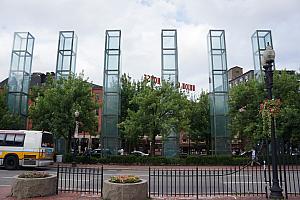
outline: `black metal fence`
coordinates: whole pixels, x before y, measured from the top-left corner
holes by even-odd
[[[208,168],[202,168],[198,167],[195,169],[155,169],[149,168],[149,196],[178,196],[199,198],[201,196],[228,195],[247,196],[245,195],[262,196],[268,198],[271,185],[271,169],[264,165],[250,166],[250,162],[247,166],[243,166],[216,168],[217,167]],[[299,185],[300,177],[300,168],[292,165],[287,167],[286,171],[280,170],[280,184],[286,198],[290,195],[300,195],[300,183]]]
[[[102,196],[103,180],[103,166],[99,168],[83,168],[79,167],[61,166],[57,165],[57,193],[60,192],[73,192],[90,193],[100,195]]]

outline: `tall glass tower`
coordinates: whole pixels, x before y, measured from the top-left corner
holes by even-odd
[[[178,61],[177,38],[177,30],[173,29],[163,29],[161,33],[161,60],[162,64],[161,69],[161,79],[166,82],[168,82],[174,85],[174,87],[177,87],[178,83]],[[163,150],[164,156],[169,157],[173,157],[177,155],[179,150],[179,139],[178,134],[179,134],[174,128],[170,130],[170,132],[168,136],[165,140],[163,144]]]
[[[30,79],[31,72],[34,44],[35,38],[28,32],[14,32],[14,39],[12,52],[11,59],[10,69],[8,83],[8,107],[11,112],[20,115],[24,121],[24,125],[25,125],[28,112],[28,102]]]
[[[231,152],[230,147],[230,136],[228,128],[228,88],[227,65],[226,47],[225,40],[225,30],[210,30],[207,37],[208,46],[209,64],[209,79],[210,91],[209,95],[210,107],[210,112],[211,130],[213,150],[215,154],[228,154]]]
[[[119,123],[120,111],[120,76],[121,72],[120,65],[120,57],[121,53],[120,49],[121,41],[121,30],[107,30],[105,38],[105,47],[104,70],[104,78],[103,82],[104,88],[103,104],[102,123],[102,132],[101,134],[103,154],[105,155],[110,154],[116,155],[118,149],[120,145],[119,136],[119,131],[117,125]]]
[[[268,43],[273,49],[271,30],[256,30],[253,34],[251,38],[252,46],[253,57],[254,63],[254,74],[256,79],[264,80],[263,79],[262,57],[263,53],[265,50]]]
[[[59,39],[57,55],[56,74],[56,79],[63,78],[68,78],[69,75],[74,75],[75,73],[76,65],[77,45],[78,38],[74,31],[60,31],[59,34]]]

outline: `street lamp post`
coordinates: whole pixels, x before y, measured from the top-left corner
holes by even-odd
[[[75,130],[73,139],[74,143],[72,158],[73,157],[72,161],[73,159],[72,163],[72,167],[76,167],[76,163],[75,159],[77,151],[77,143],[76,138],[78,138],[79,120],[78,122],[79,112],[79,111],[76,110],[74,114],[75,116]]]
[[[271,120],[271,136],[272,156],[272,171],[273,177],[272,182],[272,186],[270,189],[271,193],[270,194],[270,198],[273,199],[283,199],[282,189],[281,189],[279,185],[278,172],[278,168],[277,145],[275,133],[274,117],[272,115]],[[271,100],[272,98],[273,77],[273,69],[272,69],[275,57],[275,53],[271,46],[270,47],[268,43],[266,49],[263,54],[263,58],[264,64],[263,62],[263,67],[265,71],[265,81],[267,92],[267,99]]]

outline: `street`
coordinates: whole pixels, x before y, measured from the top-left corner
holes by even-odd
[[[198,181],[195,171],[189,170],[167,170],[151,169],[150,184],[151,196],[172,195],[195,196],[196,194],[203,195],[243,195],[255,194],[264,195],[266,191],[269,193],[269,183],[264,180],[264,171],[259,168],[251,168],[234,173],[230,170],[224,169],[223,171],[219,170],[209,169],[210,170],[199,169],[198,176]],[[70,173],[60,173],[59,188],[67,191],[71,190],[91,192],[100,194],[101,188],[101,172],[93,169],[64,168],[69,170]],[[49,173],[50,174],[57,174],[57,168],[49,167],[51,168],[25,168],[18,170],[5,170],[4,168],[0,168],[0,187],[7,187],[11,185],[16,177],[23,172],[36,170]],[[115,175],[136,175],[143,179],[149,180],[149,172],[147,167],[141,168],[134,168],[137,166],[127,166],[127,168],[114,168],[103,169],[103,179],[106,180]],[[297,170],[291,170],[287,172],[288,193],[291,194],[299,193],[300,189],[299,184],[292,180],[292,179],[300,176]],[[285,185],[283,182],[282,186],[285,192]],[[266,174],[267,179],[268,181],[268,174]]]

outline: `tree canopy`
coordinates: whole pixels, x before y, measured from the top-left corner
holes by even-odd
[[[262,119],[259,113],[260,103],[262,103],[266,97],[265,84],[254,80],[249,81],[249,82],[235,86],[230,89],[229,100],[229,105],[230,127],[233,136],[237,135],[241,138],[245,145],[250,148],[258,141],[266,137],[263,133],[262,123]],[[300,142],[299,134],[300,126],[300,101],[299,84],[297,80],[299,77],[289,74],[284,71],[281,72],[275,71],[273,85],[273,97],[276,99],[280,99],[282,103],[279,115],[276,119],[276,134],[284,139],[284,140],[294,142]]]
[[[126,137],[132,140],[137,140],[141,136],[145,135],[149,137],[153,145],[155,144],[155,136],[160,135],[165,139],[169,134],[171,129],[174,128],[178,132],[182,130],[187,130],[189,122],[188,113],[188,100],[184,94],[176,89],[171,85],[167,83],[163,82],[161,86],[153,86],[151,83],[143,82],[140,85],[138,90],[129,103],[136,106],[132,108],[129,107],[127,111],[128,115],[125,120],[120,123],[120,126],[123,130]]]
[[[7,105],[7,91],[5,87],[4,90],[1,92],[0,90],[0,129],[12,130],[16,130],[24,128],[24,121],[17,115],[9,112]]]
[[[97,109],[97,105],[92,93],[91,90],[92,85],[83,79],[83,75],[78,76],[70,76],[68,79],[52,80],[46,84],[46,89],[42,90],[35,96],[34,102],[30,108],[30,117],[32,120],[34,129],[51,131],[58,138],[62,137],[68,140],[68,151],[70,148],[70,141],[75,129],[75,110],[79,111],[80,130],[94,134],[97,129],[97,118],[95,110]]]

